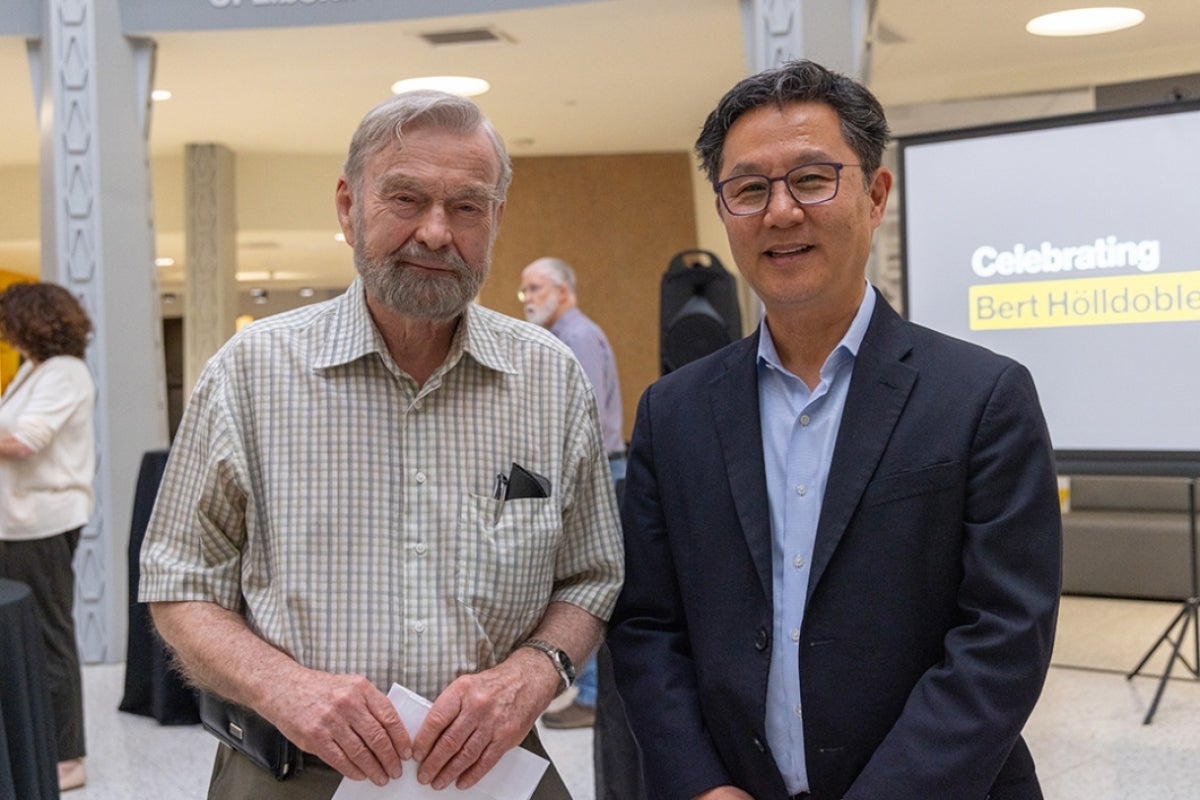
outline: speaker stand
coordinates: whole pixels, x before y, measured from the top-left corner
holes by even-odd
[[[1188,483],[1189,501],[1188,505],[1189,519],[1191,581],[1191,593],[1175,617],[1133,670],[1126,675],[1128,681],[1137,675],[1160,646],[1169,642],[1172,647],[1170,656],[1166,664],[1153,700],[1143,721],[1143,725],[1150,724],[1159,704],[1176,661],[1180,661],[1196,678],[1200,678],[1200,566],[1197,555],[1196,489],[1199,478],[1192,478]],[[1182,647],[1190,627],[1192,634],[1193,646],[1192,659],[1190,664]]]

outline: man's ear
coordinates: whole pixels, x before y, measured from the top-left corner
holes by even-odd
[[[352,246],[354,245],[353,205],[354,201],[353,192],[346,178],[343,174],[338,180],[335,191],[335,204],[340,226],[346,242]]]
[[[881,167],[876,172],[872,179],[869,193],[873,210],[871,215],[873,228],[877,228],[882,222],[885,213],[887,202],[893,182],[893,174],[885,168]]]

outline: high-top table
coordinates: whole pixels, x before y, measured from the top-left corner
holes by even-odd
[[[23,800],[55,800],[59,798],[56,744],[42,632],[32,591],[25,583],[0,578],[0,721],[0,798],[19,798]]]
[[[197,696],[171,665],[168,653],[154,630],[147,605],[136,600],[140,573],[139,560],[143,540],[167,460],[168,449],[148,451],[144,454],[136,486],[128,550],[129,603],[125,684],[119,710],[151,717],[163,725],[194,724],[199,722]]]

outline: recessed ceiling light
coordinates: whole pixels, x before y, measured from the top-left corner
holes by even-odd
[[[173,96],[171,90],[161,89],[154,89],[151,94],[151,99],[155,101],[164,101],[169,99]]]
[[[1144,21],[1146,15],[1138,9],[1123,7],[1095,7],[1067,10],[1039,16],[1027,23],[1026,30],[1035,35],[1059,37],[1093,35],[1121,30],[1135,26]]]
[[[395,82],[391,88],[393,93],[397,94],[408,91],[423,89],[433,89],[465,97],[470,97],[486,93],[490,88],[490,84],[484,79],[462,76],[431,76],[406,79]]]
[[[158,267],[169,267],[175,265],[175,260],[170,257],[157,257],[155,260],[155,265]]]
[[[346,242],[345,234],[340,232],[333,235],[335,240],[335,241],[342,242]]]

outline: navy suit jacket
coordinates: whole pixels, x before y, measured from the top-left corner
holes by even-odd
[[[1042,688],[1051,652],[1061,581],[1061,527],[1052,450],[1031,377],[1022,366],[1004,357],[903,321],[880,296],[854,366],[816,535],[805,615],[799,644],[806,759],[813,800],[1025,800],[1042,797],[1030,756],[1020,734]],[[720,784],[739,786],[758,800],[786,800],[787,794],[763,732],[770,647],[796,645],[772,642],[772,543],[763,456],[755,334],[659,379],[639,403],[622,506],[628,576],[608,634],[618,685],[642,754],[649,798],[683,800]]]

